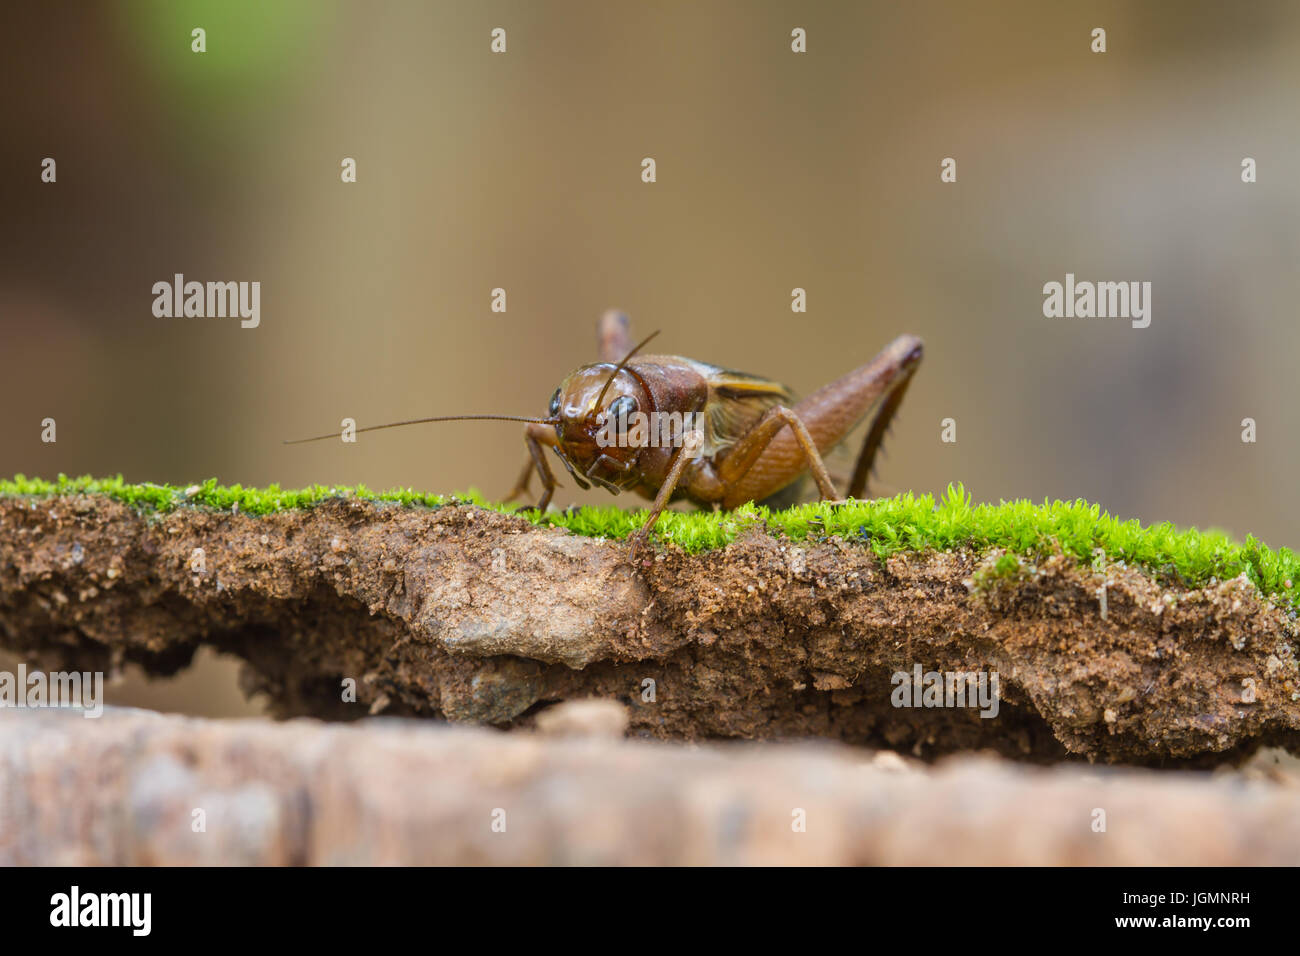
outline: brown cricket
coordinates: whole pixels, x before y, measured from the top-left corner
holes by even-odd
[[[576,369],[555,389],[545,418],[490,415],[438,416],[355,429],[361,432],[421,423],[460,420],[506,420],[527,422],[524,438],[530,457],[507,501],[526,493],[534,471],[544,486],[535,508],[545,511],[558,485],[543,448],[548,445],[580,487],[598,486],[615,493],[631,490],[653,501],[647,521],[632,539],[632,559],[646,542],[660,514],[672,500],[688,500],[700,506],[730,508],[774,498],[810,471],[823,501],[839,499],[822,457],[874,411],[844,497],[863,497],[873,460],[924,352],[920,338],[901,334],[868,362],[797,402],[789,389],[772,380],[673,355],[639,355],[640,350],[654,335],[632,347],[627,315],[611,310],[601,318],[598,330],[600,362]],[[288,443],[337,438],[337,433]]]

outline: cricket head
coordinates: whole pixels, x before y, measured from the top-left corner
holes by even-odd
[[[548,410],[549,418],[553,420],[557,439],[555,451],[576,482],[584,489],[594,484],[616,493],[635,485],[642,477],[636,466],[642,443],[634,440],[636,416],[653,411],[653,401],[644,381],[627,367],[625,360],[617,366],[606,363],[584,366],[568,376],[552,396]]]

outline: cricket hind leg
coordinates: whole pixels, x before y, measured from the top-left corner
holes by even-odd
[[[877,454],[881,449],[884,438],[901,403],[917,366],[913,364],[902,372],[889,391],[873,418],[859,454],[847,492],[847,498],[859,499],[864,496]]]
[[[616,309],[610,309],[605,312],[598,321],[598,350],[600,362],[618,363],[630,352],[634,344],[631,339],[630,322],[628,314]]]
[[[718,464],[717,473],[724,490],[720,503],[726,509],[757,499],[767,501],[778,497],[805,472],[811,472],[823,501],[839,500],[819,449],[834,447],[879,402],[850,485],[861,493],[872,463],[905,390],[923,354],[922,340],[907,334],[895,339],[870,362],[809,396],[794,410],[778,404],[768,409],[756,424],[729,449],[726,457]],[[679,449],[643,528],[633,536],[630,557],[634,561],[681,478],[687,457],[685,446]]]

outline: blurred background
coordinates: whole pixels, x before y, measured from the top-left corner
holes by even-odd
[[[365,485],[504,494],[526,457],[516,424],[435,424],[292,448],[283,439],[422,415],[482,412],[540,414],[565,373],[595,359],[594,323],[606,307],[627,309],[636,335],[662,329],[656,348],[771,376],[805,394],[862,362],[902,331],[923,336],[928,352],[888,443],[877,491],[935,492],[960,479],[978,501],[1083,497],[1120,516],[1253,533],[1273,545],[1300,546],[1292,488],[1300,453],[1292,431],[1297,402],[1299,153],[1300,5],[1293,3],[902,3],[706,1],[669,3],[248,1],[23,2],[0,11],[10,81],[1,97],[0,378],[10,411],[0,418],[0,475],[122,474],[130,481]],[[1139,331],[1122,319],[1045,319],[1042,286],[1070,272],[1080,279],[1152,282],[1152,325]],[[198,281],[260,281],[261,327],[243,330],[237,319],[154,318],[152,285],[177,273]],[[235,688],[233,664],[204,656],[195,670],[148,688],[131,676],[113,700],[194,713],[254,712]],[[578,491],[567,482],[555,503],[633,501]],[[56,418],[58,443],[41,443],[41,419]],[[807,289],[807,314],[791,313],[792,288]],[[939,182],[944,157],[957,159],[957,183]],[[1242,158],[1258,161],[1258,183],[1241,182]],[[57,159],[57,183],[41,183],[42,158]],[[793,28],[807,30],[807,54],[790,52]],[[340,182],[343,157],[357,160],[357,183]],[[1240,441],[1244,417],[1258,422],[1258,443]],[[506,29],[507,53],[489,51],[494,27]],[[658,182],[641,182],[642,158],[656,159]],[[1107,53],[1091,53],[1093,28],[1107,30]],[[957,443],[940,441],[942,419],[956,419]],[[206,30],[206,53],[190,52],[194,27]],[[495,287],[507,290],[507,312],[490,311]]]

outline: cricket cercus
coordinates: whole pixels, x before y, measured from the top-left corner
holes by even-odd
[[[873,359],[797,402],[790,390],[775,381],[678,356],[638,354],[654,335],[632,348],[627,315],[611,310],[598,323],[601,362],[576,369],[553,392],[546,417],[490,415],[440,416],[360,428],[359,432],[430,422],[461,420],[503,420],[527,422],[524,438],[530,457],[508,500],[526,493],[534,470],[543,486],[535,508],[545,511],[558,485],[543,449],[548,445],[580,487],[596,485],[617,494],[629,489],[653,501],[647,521],[631,540],[633,561],[662,512],[672,500],[687,500],[701,506],[729,508],[771,498],[811,472],[822,500],[839,500],[822,457],[869,415],[873,415],[846,492],[849,499],[863,496],[875,455],[923,354],[922,340],[908,334],[897,337]],[[298,441],[338,438],[337,433]]]

